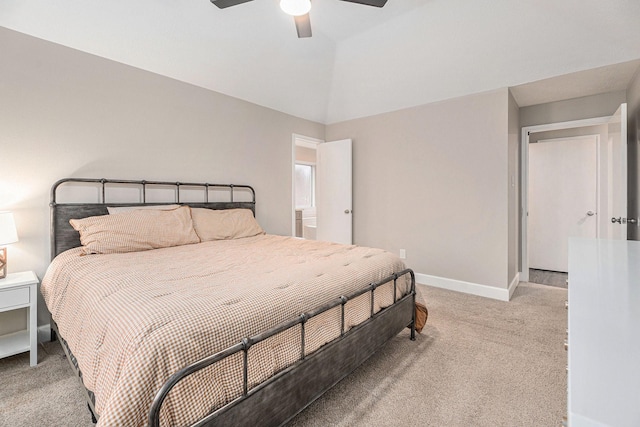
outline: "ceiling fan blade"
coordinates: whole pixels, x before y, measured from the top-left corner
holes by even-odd
[[[304,38],[311,37],[312,33],[309,14],[298,16],[294,16],[295,23],[298,36],[298,38]]]
[[[211,2],[219,8],[223,9],[224,8],[237,5],[248,2],[253,0],[211,0]]]
[[[387,0],[341,0],[344,1],[366,5],[378,7],[382,7],[386,4]]]

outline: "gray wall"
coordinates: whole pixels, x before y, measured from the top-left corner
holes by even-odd
[[[245,183],[255,186],[257,194],[257,219],[269,233],[288,235],[291,230],[291,139],[293,133],[324,139],[325,125],[304,120],[227,96],[5,29],[0,28],[0,150],[2,157],[2,179],[0,183],[0,210],[14,211],[20,242],[9,247],[9,272],[35,270],[41,279],[49,261],[49,188],[57,180],[65,176]],[[4,313],[0,318],[0,333],[21,328],[24,323],[24,313]],[[44,305],[41,300],[39,324],[49,323]]]
[[[407,250],[407,265],[419,273],[506,289],[508,285],[509,179],[508,120],[508,89],[494,91],[326,126],[326,140],[353,138],[353,184],[354,240],[357,244],[381,247],[397,253],[401,247]]]
[[[627,91],[628,113],[628,172],[629,176],[628,193],[628,217],[637,219],[640,215],[640,109],[640,69],[631,81]],[[628,239],[640,240],[640,223],[637,223],[635,227],[631,225],[628,226]]]
[[[520,127],[592,118],[609,116],[613,114],[622,103],[626,102],[626,95],[625,91],[616,91],[607,93],[577,98],[561,101],[524,107],[520,108]]]

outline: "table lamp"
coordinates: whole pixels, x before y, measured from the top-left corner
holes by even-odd
[[[18,238],[13,215],[11,212],[0,212],[0,279],[5,278],[7,273],[7,253],[5,245],[11,244],[17,242]]]

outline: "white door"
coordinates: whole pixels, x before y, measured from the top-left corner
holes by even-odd
[[[352,143],[351,139],[322,143],[317,146],[316,185],[316,208],[317,221],[316,239],[346,244],[352,244]]]
[[[529,268],[568,272],[568,237],[588,237],[595,238],[597,234],[597,136],[577,138],[548,140],[529,144],[529,234]]]
[[[611,239],[616,239],[627,240],[627,227],[626,223],[627,215],[627,109],[627,104],[622,104],[611,118],[608,125],[608,139],[609,161],[608,169],[609,173],[609,198],[608,202],[609,212],[611,216],[608,222],[609,227],[607,237]]]

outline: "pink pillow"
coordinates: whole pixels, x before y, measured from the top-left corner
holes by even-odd
[[[85,254],[97,254],[120,253],[140,251],[196,243],[200,241],[194,229],[189,206],[183,206],[172,210],[134,210],[114,215],[105,215],[69,220],[72,227],[80,233],[80,238]]]
[[[254,236],[260,234],[264,234],[263,230],[257,222],[250,209],[233,209],[215,210],[204,208],[192,208],[191,210],[195,231],[202,241],[221,240],[241,238]]]

